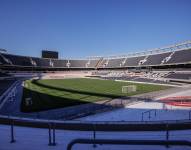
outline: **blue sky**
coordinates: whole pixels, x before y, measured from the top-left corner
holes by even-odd
[[[191,0],[0,0],[0,48],[7,49],[9,53],[21,55],[34,56],[40,56],[42,49],[58,50],[61,58],[83,58],[87,56],[104,55],[116,55],[125,54],[133,52],[137,52],[148,49],[157,48],[191,39]]]

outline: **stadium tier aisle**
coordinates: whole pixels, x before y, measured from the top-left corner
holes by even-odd
[[[122,67],[123,66],[123,62],[125,58],[120,58],[122,59],[109,59],[108,64],[107,63],[105,67],[112,68],[118,67]]]
[[[166,65],[168,62],[169,64],[178,63],[182,63],[190,61],[191,55],[191,49],[187,50],[177,51],[172,55],[172,58],[167,62],[166,61]]]
[[[156,102],[139,102],[141,103],[131,105],[121,109],[113,111],[100,114],[96,114],[91,116],[88,116],[84,118],[79,119],[81,120],[88,121],[142,121],[142,113],[151,110],[156,110],[156,117],[154,113],[154,111],[152,112],[151,117],[150,119],[148,114],[147,114],[143,117],[144,121],[154,121],[173,120],[184,120],[189,119],[189,114],[190,108],[180,107],[165,105],[164,103]]]
[[[160,65],[164,59],[170,55],[172,53],[161,53],[163,54],[149,55],[148,57],[146,61],[146,62],[143,63],[143,65]]]
[[[16,81],[14,80],[0,80],[0,97],[6,90],[7,89],[10,87],[11,83],[12,84]]]

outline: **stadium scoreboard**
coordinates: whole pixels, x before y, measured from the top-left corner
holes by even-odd
[[[58,52],[56,51],[54,51],[42,50],[42,58],[49,58],[58,59]]]

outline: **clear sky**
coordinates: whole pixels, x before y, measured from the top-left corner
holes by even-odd
[[[157,48],[177,43],[188,40],[191,40],[191,0],[0,0],[0,48],[7,49],[9,53],[21,55],[34,56],[40,56],[42,49],[57,50],[62,58],[82,58],[87,56],[104,55],[115,55],[126,54],[132,52],[137,52],[148,49]]]

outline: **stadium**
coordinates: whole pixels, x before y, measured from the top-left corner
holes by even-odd
[[[191,29],[191,0],[53,0],[16,0],[12,1],[0,0],[0,150],[191,150]]]
[[[62,130],[64,130],[64,136],[68,136],[71,141],[64,141],[64,147],[71,150],[74,144],[79,145],[80,143],[82,150],[84,145],[89,144],[87,149],[94,148],[103,148],[113,144],[122,145],[158,145],[166,147],[182,147],[189,149],[190,145],[191,111],[190,81],[191,75],[190,67],[191,57],[191,41],[181,43],[162,48],[124,56],[94,57],[83,59],[69,59],[39,58],[35,57],[14,55],[2,50],[0,54],[1,80],[1,85],[0,110],[1,114],[0,121],[5,126],[0,126],[10,133],[10,137],[6,135],[4,141],[9,139],[13,143],[17,143],[17,138],[22,139],[21,135],[26,133],[32,138],[39,135],[44,137],[48,144],[57,147],[63,142],[60,138],[62,137]],[[77,138],[72,137],[73,134],[78,134],[82,134]],[[111,140],[110,135],[117,137]],[[36,128],[37,132],[33,135],[32,133]],[[129,135],[133,136],[125,140]],[[8,134],[6,131],[1,134]]]

